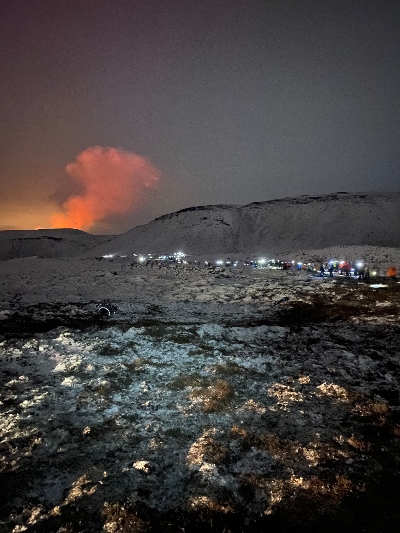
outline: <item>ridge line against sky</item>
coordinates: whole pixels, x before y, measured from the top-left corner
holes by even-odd
[[[245,204],[289,196],[324,194],[334,191],[399,191],[400,164],[400,41],[398,34],[400,7],[399,1],[339,0],[334,2],[254,0],[169,0],[113,0],[18,0],[2,3],[0,10],[1,121],[0,156],[0,229],[29,229],[49,226],[54,215],[67,217],[71,204],[83,206],[92,218],[75,218],[75,225],[94,233],[120,233],[161,216],[190,206],[220,204]],[[85,174],[76,173],[77,163],[86,161]],[[86,170],[94,167],[93,179]],[[129,162],[130,167],[115,167]]]

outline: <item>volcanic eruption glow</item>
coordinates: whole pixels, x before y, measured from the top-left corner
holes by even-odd
[[[160,171],[146,158],[130,152],[111,147],[94,146],[88,148],[78,155],[75,161],[66,166],[66,171],[73,180],[81,186],[83,190],[81,194],[72,196],[63,204],[64,211],[51,216],[51,223],[53,228],[72,228],[88,230],[95,223],[103,220],[111,214],[123,214],[138,206],[146,189],[156,186],[160,178]]]

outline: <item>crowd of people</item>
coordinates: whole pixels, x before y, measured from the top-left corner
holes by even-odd
[[[370,281],[371,274],[369,266],[363,263],[361,264],[353,264],[349,262],[338,263],[330,262],[327,264],[322,262],[319,271],[321,277],[325,277],[326,273],[329,273],[329,277],[333,277],[335,271],[348,277],[352,276],[356,277],[360,280],[368,282]],[[397,271],[396,267],[392,266],[387,269],[386,275],[389,279],[393,281],[397,281]]]

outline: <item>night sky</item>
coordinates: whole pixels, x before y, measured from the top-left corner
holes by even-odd
[[[120,233],[164,214],[195,205],[242,204],[289,196],[347,191],[399,191],[400,159],[400,1],[382,0],[7,0],[0,7],[1,123],[0,152],[0,229],[73,226],[95,233]]]

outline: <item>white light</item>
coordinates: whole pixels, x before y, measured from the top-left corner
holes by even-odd
[[[216,263],[218,265],[223,265],[223,261],[221,260],[217,260]]]
[[[140,263],[141,262],[144,262],[145,261],[145,257],[141,256],[140,255],[138,259]]]
[[[265,264],[266,263],[266,259],[264,258],[262,258],[257,261],[261,264]]]
[[[363,263],[361,262],[357,262],[356,266],[359,268],[361,268],[363,265]]]

